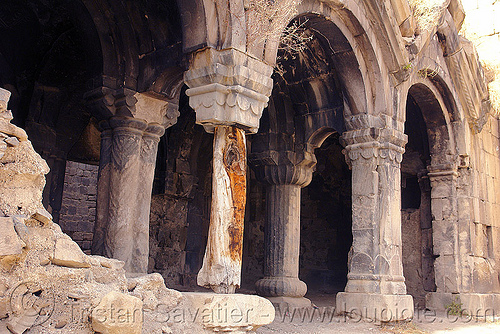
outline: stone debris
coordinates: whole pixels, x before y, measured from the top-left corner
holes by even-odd
[[[19,145],[20,143],[18,139],[16,138],[18,137],[9,137],[4,140],[8,145],[15,147]]]
[[[27,330],[34,325],[39,315],[39,311],[34,307],[29,307],[20,317],[14,317],[7,322],[7,327],[12,333],[17,334],[22,334]]]
[[[45,208],[41,207],[36,210],[36,211],[32,216],[32,218],[40,222],[45,225],[45,224],[49,224],[52,220],[52,216],[51,215]]]
[[[93,310],[91,315],[92,321],[92,327],[96,332],[104,334],[141,334],[143,321],[142,312],[143,303],[139,298],[119,292],[113,291],[105,295],[97,306]]]
[[[49,260],[54,264],[72,268],[85,268],[90,267],[87,254],[86,256],[78,245],[72,240],[69,237],[65,236],[56,240],[53,257]]]
[[[122,261],[115,259],[107,258],[102,256],[96,255],[94,255],[90,258],[92,265],[99,265],[103,267],[115,270],[119,270],[123,269],[125,263]]]
[[[146,275],[141,277],[129,279],[128,284],[129,291],[131,290],[132,295],[140,298],[144,303],[144,309],[155,310],[160,305],[165,308],[169,309],[175,307],[180,301],[183,295],[178,291],[166,288],[164,282],[163,277],[157,273]]]
[[[7,148],[7,143],[3,142],[5,141],[0,141],[0,160],[3,157]]]
[[[18,255],[22,253],[23,247],[25,247],[25,243],[21,240],[15,230],[14,226],[14,222],[12,218],[8,217],[0,217],[0,256],[14,255]]]
[[[187,309],[202,310],[204,314],[209,314],[213,316],[209,317],[200,317],[192,320],[201,324],[205,327],[204,328],[216,331],[243,331],[254,330],[273,321],[275,316],[275,311],[274,307],[270,301],[255,295],[232,294],[199,293],[193,292],[183,293],[185,298],[183,306]]]

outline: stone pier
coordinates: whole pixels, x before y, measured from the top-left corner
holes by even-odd
[[[343,134],[348,160],[352,168],[352,221],[353,243],[349,254],[348,269],[348,280],[345,291],[337,294],[336,308],[339,313],[352,313],[378,321],[396,321],[410,319],[413,315],[413,297],[406,294],[405,280],[403,275],[401,241],[401,201],[400,164],[407,136],[397,130],[372,128],[347,132]]]
[[[149,256],[149,219],[151,196],[158,143],[166,128],[175,123],[178,112],[168,109],[177,105],[144,94],[131,91],[118,91],[100,98],[113,115],[106,120],[101,121],[101,146],[98,181],[96,223],[91,253],[103,255],[125,261],[125,270],[130,273],[147,273]]]

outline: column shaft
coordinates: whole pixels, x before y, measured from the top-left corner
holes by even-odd
[[[229,126],[216,126],[214,136],[213,170],[212,181],[212,199],[210,223],[207,245],[202,267],[197,278],[198,285],[212,288],[216,293],[234,293],[235,289],[240,286],[244,217],[246,198],[246,138],[243,130]]]
[[[135,247],[135,232],[137,205],[137,197],[139,189],[139,183],[142,182],[140,156],[142,136],[147,125],[144,121],[119,117],[113,117],[110,121],[113,132],[110,168],[108,217],[104,246],[104,251],[106,256],[119,259],[125,262],[125,270],[129,272],[136,272],[144,267],[134,267]]]
[[[261,295],[271,297],[303,297],[307,290],[306,284],[298,279],[299,269],[300,237],[300,200],[301,186],[294,184],[282,184],[278,185],[272,184],[266,188],[266,207],[265,248],[264,271],[265,277],[256,283],[256,290]]]
[[[433,219],[432,226],[433,230],[434,254],[438,256],[434,263],[437,293],[455,293],[462,292],[462,287],[461,266],[466,264],[460,262],[459,245],[459,229],[456,202],[456,184],[457,172],[453,170],[433,172],[428,173],[431,183],[431,208]]]
[[[137,217],[133,229],[134,237],[133,241],[134,249],[132,257],[132,267],[135,271],[144,273],[148,272],[149,252],[149,226],[150,218],[151,196],[154,178],[154,174],[156,163],[156,158],[159,140],[165,131],[164,127],[159,125],[149,125],[142,138],[140,153],[139,170],[139,181],[135,207],[137,210]]]
[[[400,164],[404,150],[401,146],[406,142],[406,137],[394,131],[383,129],[386,133],[379,140],[351,144],[346,149],[352,168],[352,190],[353,244],[349,254],[348,281],[345,290],[337,295],[337,312],[358,313],[363,317],[384,321],[396,321],[411,318],[413,314],[413,298],[406,294],[402,264],[401,233],[401,195]],[[395,141],[398,145],[393,144],[388,140]]]
[[[104,248],[105,231],[108,221],[109,199],[109,195],[110,173],[111,167],[110,163],[111,159],[112,139],[112,130],[109,126],[108,122],[103,122],[100,124],[101,130],[101,139],[100,156],[97,185],[96,208],[96,218],[94,227],[94,231],[91,250],[92,254],[101,255],[105,255]]]

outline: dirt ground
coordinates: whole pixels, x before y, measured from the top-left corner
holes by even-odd
[[[314,308],[308,309],[298,309],[294,311],[283,312],[277,310],[274,322],[269,325],[257,329],[257,334],[273,334],[277,333],[296,334],[350,333],[360,333],[409,334],[416,334],[433,333],[438,334],[449,333],[472,334],[482,333],[487,334],[500,334],[500,318],[489,317],[488,319],[480,318],[460,317],[448,315],[444,312],[438,313],[419,311],[415,313],[413,321],[405,323],[391,324],[383,324],[341,316],[333,316],[333,307],[335,303],[334,295],[316,295],[307,297],[313,302]]]

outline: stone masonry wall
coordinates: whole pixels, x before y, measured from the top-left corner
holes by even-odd
[[[469,168],[460,170],[463,181],[459,186],[459,220],[467,219],[469,215],[471,240],[470,249],[469,263],[464,264],[466,287],[470,287],[472,291],[481,293],[500,292],[500,196],[498,190],[500,186],[500,145],[499,120],[491,116],[480,133],[473,136],[470,144],[471,154]],[[465,196],[468,191],[472,196],[472,204],[460,199]],[[466,275],[472,267],[472,275]]]
[[[73,238],[86,253],[90,253],[96,210],[96,198],[97,184],[98,166],[69,161],[67,161],[66,165],[62,203],[60,219],[59,223],[63,231]]]

